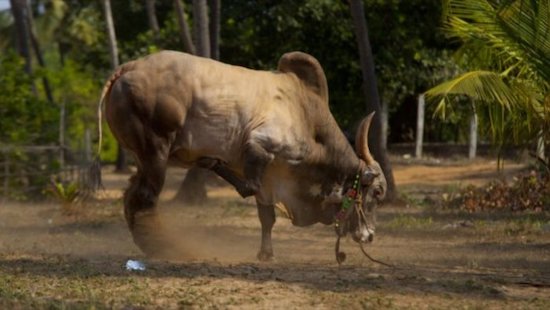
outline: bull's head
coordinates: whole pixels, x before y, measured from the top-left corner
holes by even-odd
[[[351,233],[356,242],[371,242],[374,237],[374,231],[375,211],[377,203],[384,198],[386,190],[386,180],[380,166],[371,155],[368,145],[368,134],[374,113],[370,113],[361,123],[356,134],[356,154],[359,158],[359,169],[342,184],[334,184],[332,179],[328,187],[336,186],[332,194],[326,193],[323,189],[323,209],[329,211],[323,215],[323,219],[330,218],[322,223],[327,223],[333,220],[334,210],[341,210],[336,213],[337,231],[340,236]],[[282,56],[279,62],[278,70],[284,73],[290,72],[295,74],[304,84],[322,103],[317,104],[317,108],[307,112],[313,114],[317,111],[322,111],[311,119],[326,117],[325,113],[329,113],[328,98],[328,88],[326,78],[322,68],[318,61],[311,56],[300,52],[291,52]],[[351,192],[356,192],[351,199],[351,207],[346,197]],[[300,203],[306,203],[312,199],[303,199]],[[360,205],[356,205],[355,201],[360,201]],[[302,180],[304,176],[297,178]],[[342,179],[337,181],[341,183]],[[342,136],[342,140],[346,139]]]
[[[385,178],[379,163],[375,161],[370,152],[368,145],[368,134],[371,122],[374,115],[374,111],[362,121],[357,132],[355,144],[355,149],[360,161],[360,167],[358,173],[347,181],[343,188],[339,198],[332,197],[334,203],[339,201],[341,205],[340,209],[336,215],[336,230],[339,236],[343,236],[349,232],[354,240],[361,243],[367,243],[373,241],[375,230],[375,212],[378,203],[384,199],[387,187]]]

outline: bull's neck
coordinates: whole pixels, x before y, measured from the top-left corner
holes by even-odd
[[[348,177],[357,173],[360,165],[360,161],[344,134],[334,120],[334,124],[329,132],[325,133],[328,141],[322,146],[325,150],[327,165],[337,173],[343,176]]]
[[[313,136],[314,138],[311,155],[308,161],[319,169],[324,169],[335,178],[343,179],[356,174],[360,165],[360,161],[344,134],[336,122],[331,112],[327,101],[313,91],[302,84],[302,91],[295,93],[299,97],[297,101],[302,103],[302,112],[306,123],[314,129]],[[286,76],[294,79],[294,76]]]
[[[335,121],[331,114],[327,110],[327,117],[321,118],[321,122],[315,124],[315,135],[317,154],[317,161],[320,166],[335,177],[341,179],[356,175],[360,166],[360,161],[344,134]]]

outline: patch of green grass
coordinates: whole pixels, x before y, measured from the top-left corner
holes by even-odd
[[[510,218],[502,220],[476,220],[474,225],[477,231],[485,233],[492,236],[515,237],[529,235],[539,236],[544,233],[543,228],[547,224],[546,219],[533,217],[523,217],[519,218]]]
[[[434,227],[434,222],[431,216],[427,217],[424,217],[412,215],[398,215],[385,224],[388,228],[393,229],[430,229]]]
[[[415,207],[433,207],[435,202],[427,196],[425,194],[424,196],[420,195],[416,195],[404,192],[400,194],[400,199],[406,203],[407,205]]]
[[[542,227],[544,226],[545,222],[541,220],[535,220],[528,218],[526,219],[510,220],[503,223],[502,228],[503,233],[507,236],[512,237],[524,235],[540,235],[543,231]]]
[[[196,289],[192,287],[187,287],[177,294],[178,301],[178,307],[186,309],[187,308],[191,308],[199,306],[203,307],[207,305],[212,309],[213,308],[213,304],[206,293]]]
[[[222,215],[225,217],[229,216],[242,217],[246,215],[249,211],[250,209],[250,205],[248,205],[236,200],[227,200],[221,205],[223,212],[222,210]]]
[[[358,301],[359,304],[362,309],[395,309],[396,307],[392,298],[381,296],[376,295],[372,296],[369,296],[362,298]]]
[[[15,275],[0,273],[0,308],[5,309],[17,308],[60,309],[97,309],[120,308],[128,306],[139,307],[151,305],[153,301],[150,294],[143,294],[151,290],[146,279],[130,277],[126,278],[116,278],[104,276],[91,277],[87,276],[56,277],[40,276],[24,273]]]

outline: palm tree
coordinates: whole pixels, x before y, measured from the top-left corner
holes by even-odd
[[[26,15],[28,14],[26,0],[10,0],[11,9],[13,16],[16,34],[16,49],[18,53],[21,57],[25,59],[25,70],[27,74],[32,74],[32,62],[30,50],[29,46],[30,30],[26,21]]]
[[[153,37],[158,44],[160,33],[160,29],[158,21],[156,16],[155,1],[156,0],[145,0],[146,8],[146,10],[148,18],[149,25],[153,33]]]
[[[117,43],[112,13],[110,0],[103,0],[103,5],[105,16],[106,22],[109,41],[109,48],[111,64],[113,71],[119,66],[119,59],[118,52]],[[118,142],[117,151],[117,157],[115,167],[116,172],[123,172],[128,170],[128,166],[124,149],[121,146]]]
[[[195,41],[195,45],[197,48],[197,55],[209,58],[211,54],[210,51],[210,44],[208,14],[208,9],[206,0],[193,0],[193,28]]]
[[[439,100],[435,112],[444,117],[448,110],[458,103],[465,103],[460,99],[465,96],[471,99],[475,104],[480,117],[495,144],[501,146],[507,142],[523,143],[527,146],[532,145],[536,140],[550,142],[550,96],[549,92],[550,70],[550,1],[512,0],[495,1],[491,0],[444,0],[444,29],[451,38],[458,39],[462,44],[457,53],[459,61],[471,70],[451,80],[436,86],[425,93],[430,98]]]
[[[210,32],[210,51],[212,59],[219,60],[219,43],[220,31],[221,9],[221,0],[209,0],[208,3],[210,10],[209,28]]]
[[[27,10],[26,19],[27,27],[30,40],[33,49],[38,63],[41,68],[45,68],[46,66],[40,44],[37,37],[35,33],[34,20],[31,7],[30,6],[30,2],[26,2],[26,12]],[[47,76],[43,76],[42,79],[43,86],[48,102],[53,103],[54,101],[51,88],[49,80]]]
[[[182,42],[183,46],[183,51],[192,54],[196,53],[195,47],[192,41],[189,26],[186,19],[184,10],[183,5],[180,0],[173,0],[173,4],[175,9],[178,21],[180,38]]]

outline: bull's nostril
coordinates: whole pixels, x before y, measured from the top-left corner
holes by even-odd
[[[371,233],[368,237],[368,241],[371,242],[373,241],[374,237],[373,233],[372,235]]]

